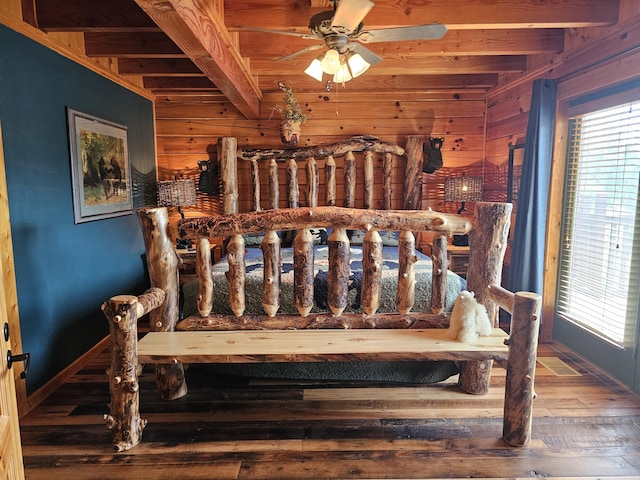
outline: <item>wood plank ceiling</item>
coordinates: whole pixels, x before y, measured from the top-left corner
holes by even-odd
[[[139,82],[156,95],[170,95],[174,98],[216,94],[226,97],[247,118],[260,118],[260,103],[264,92],[277,90],[277,82],[285,78],[299,90],[318,90],[318,82],[302,72],[319,51],[309,52],[286,62],[275,62],[281,57],[317,42],[280,34],[240,31],[240,26],[308,33],[308,21],[314,14],[334,8],[331,0],[136,0],[22,0],[24,20],[46,32],[81,32],[86,55],[110,62],[119,73]],[[443,0],[435,2],[419,0],[379,0],[364,21],[367,29],[444,22],[449,31],[441,40],[378,43],[367,45],[384,60],[350,83],[349,89],[379,93],[457,87],[489,88],[496,85],[500,74],[523,72],[530,57],[559,54],[563,51],[565,34],[582,27],[611,25],[617,22],[618,0]]]

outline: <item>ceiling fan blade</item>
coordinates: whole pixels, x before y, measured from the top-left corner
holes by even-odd
[[[250,31],[255,32],[270,33],[284,35],[293,36],[304,39],[311,39],[315,40],[319,39],[316,36],[305,33],[291,32],[287,31],[270,29],[255,27],[240,26],[232,28],[235,31]]]
[[[392,42],[397,41],[424,40],[432,40],[442,38],[448,30],[444,24],[431,24],[425,25],[401,27],[379,29],[375,30],[363,31],[358,35],[357,40],[363,43]]]
[[[362,45],[358,43],[349,43],[348,48],[354,52],[361,55],[363,59],[369,63],[370,65],[374,65],[382,61],[382,58],[367,48]]]
[[[276,60],[276,62],[280,62],[289,60],[310,51],[317,50],[325,47],[325,45],[323,44],[318,44],[314,45],[311,45],[302,49],[285,56],[280,58]]]
[[[348,31],[346,32],[353,32],[358,26],[373,7],[374,3],[369,0],[340,0],[338,4],[332,20],[331,27],[342,27]]]

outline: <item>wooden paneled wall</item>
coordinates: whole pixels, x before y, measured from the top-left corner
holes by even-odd
[[[444,175],[482,173],[484,154],[485,90],[480,88],[454,89],[444,88],[427,91],[410,90],[398,92],[391,99],[388,94],[358,91],[356,80],[328,91],[297,91],[295,85],[291,85],[298,101],[310,118],[308,122],[302,125],[301,146],[330,143],[355,135],[375,135],[385,142],[394,143],[404,147],[406,135],[438,136],[445,139],[442,151],[444,167],[433,175],[423,174],[423,206],[451,212],[456,212],[460,205],[444,203]],[[179,103],[170,95],[160,96],[156,102],[158,169],[160,179],[171,178],[176,175],[197,176],[197,161],[215,157],[217,139],[223,135],[237,138],[239,147],[282,148],[279,137],[280,108],[283,104],[283,96],[276,83],[271,90],[265,92],[260,121],[246,120],[231,104],[216,96],[201,95],[191,98],[190,103]],[[404,166],[402,160],[393,171],[394,208],[400,208]],[[199,194],[199,205],[186,211],[186,215],[197,215],[215,207],[210,200]],[[250,180],[248,165],[239,164],[239,179]],[[301,190],[306,184],[306,177],[301,170]],[[283,168],[280,177],[281,183],[286,182],[286,174]],[[262,192],[264,200],[267,194],[265,187]],[[249,205],[240,205],[241,210]]]
[[[620,1],[619,22],[616,27],[583,29],[566,33],[566,51],[560,55],[539,58],[537,62],[531,62],[526,74],[516,77],[503,77],[500,85],[487,93],[486,157],[485,175],[504,176],[506,183],[509,144],[524,143],[531,100],[531,85],[536,78],[550,78],[558,80],[558,101],[560,105],[570,98],[640,77],[640,3],[635,0]],[[556,120],[556,138],[554,147],[549,214],[547,225],[547,243],[545,255],[545,273],[543,299],[543,312],[541,339],[547,341],[552,338],[557,266],[557,254],[564,173],[566,120],[561,116],[561,108]]]

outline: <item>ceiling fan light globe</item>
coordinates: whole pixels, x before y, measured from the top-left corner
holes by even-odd
[[[326,52],[321,62],[322,68],[325,73],[330,74],[334,74],[340,70],[341,66],[340,57],[339,53],[335,50],[331,49]]]
[[[343,64],[339,70],[334,74],[333,81],[335,83],[345,83],[353,78],[351,74],[347,65],[348,64]]]
[[[360,54],[356,53],[349,56],[348,63],[351,74],[354,79],[365,73],[371,66]]]
[[[305,73],[320,82],[322,82],[323,78],[323,72],[324,74],[323,68],[321,62],[318,58],[315,58],[310,64],[304,72]]]

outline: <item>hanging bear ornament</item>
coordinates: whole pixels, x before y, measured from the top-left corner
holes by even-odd
[[[442,167],[443,163],[441,151],[441,148],[444,142],[444,138],[438,138],[430,137],[428,143],[423,143],[423,172],[428,173],[433,173]]]
[[[214,195],[218,194],[218,172],[217,165],[212,166],[210,160],[201,160],[197,162],[200,171],[198,185],[198,189],[202,192],[210,195]]]

